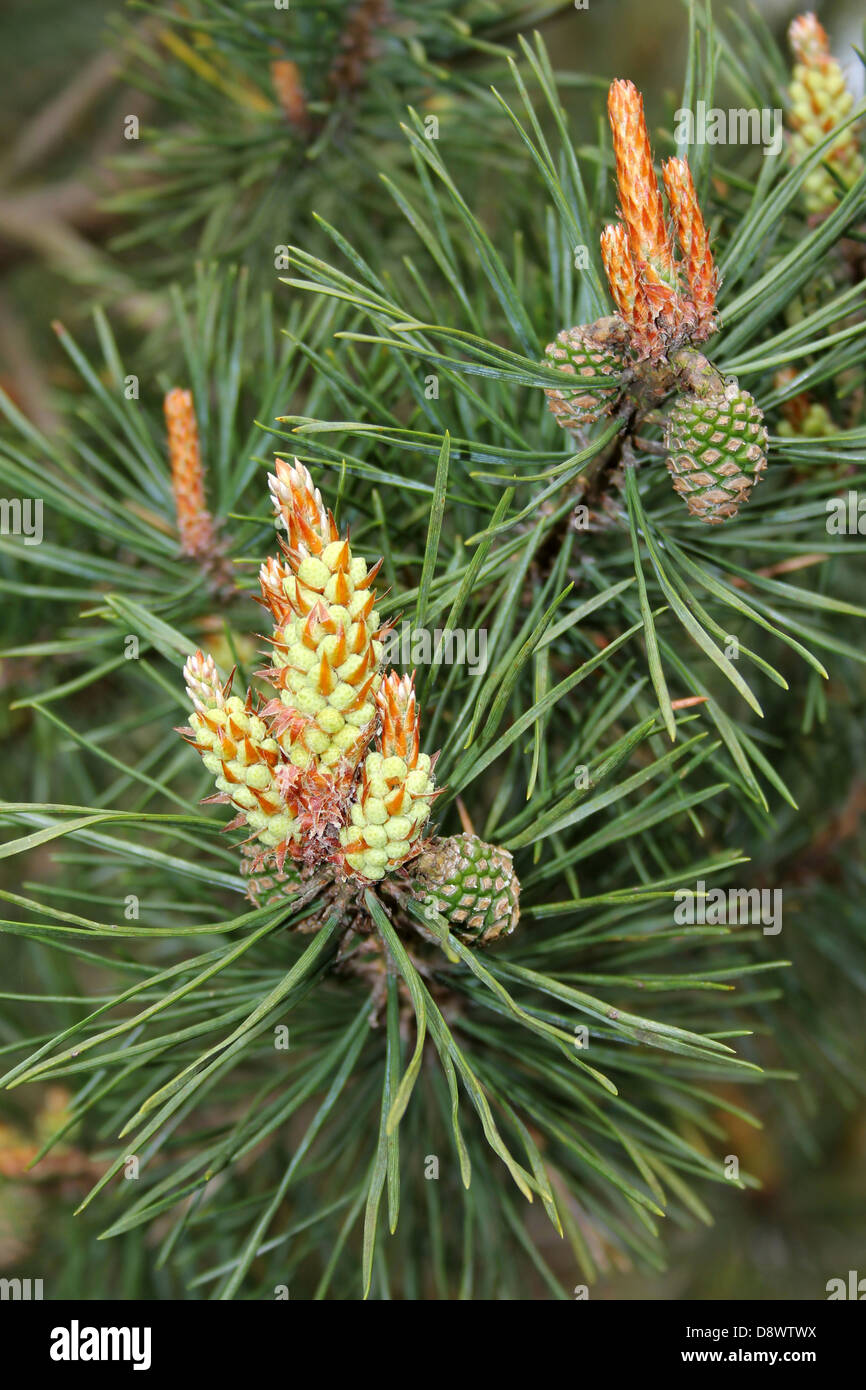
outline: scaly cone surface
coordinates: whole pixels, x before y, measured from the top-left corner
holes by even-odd
[[[612,317],[590,325],[562,330],[546,348],[545,363],[574,378],[579,383],[581,378],[611,377],[614,383],[610,388],[580,386],[547,389],[545,393],[549,408],[562,427],[574,431],[596,420],[609,409],[619,393],[619,378],[622,372],[625,331],[617,319]]]
[[[760,411],[751,395],[732,380],[702,394],[684,394],[677,398],[666,423],[665,444],[670,452],[666,462],[676,492],[683,497],[690,513],[707,524],[719,524],[735,516],[766,468],[767,431]]]
[[[430,842],[416,862],[414,869],[416,884],[422,893],[425,906],[444,915],[453,934],[467,944],[480,946],[489,944],[513,931],[519,919],[519,883],[513,868],[512,856],[506,849],[486,843],[473,834],[464,834]]]

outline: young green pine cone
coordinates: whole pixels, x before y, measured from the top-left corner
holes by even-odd
[[[434,760],[419,751],[420,721],[416,705],[413,677],[400,677],[393,670],[386,678],[376,699],[383,722],[377,749],[368,753],[364,761],[357,799],[350,808],[349,823],[340,832],[343,866],[347,872],[370,880],[380,880],[418,852],[422,831],[430,813],[435,784],[432,773]]]
[[[684,499],[691,514],[708,524],[719,524],[736,515],[766,467],[767,432],[762,415],[752,396],[732,380],[699,394],[689,392],[677,396],[666,423],[664,446],[670,451],[666,464],[676,490]]]
[[[221,685],[213,659],[198,651],[185,663],[184,676],[189,697],[194,706],[187,729],[181,731],[201,754],[205,767],[215,778],[220,800],[229,801],[240,812],[239,821],[247,825],[262,848],[268,850],[299,839],[299,822],[290,814],[278,785],[276,771],[280,756],[278,744],[268,733],[264,720],[252,708],[252,695],[248,694],[246,702],[235,696],[227,697],[227,688]]]
[[[545,351],[544,365],[558,369],[572,378],[611,377],[615,383],[610,387],[551,388],[545,391],[549,408],[563,428],[573,431],[593,422],[609,412],[619,392],[619,381],[625,368],[626,331],[621,321],[614,315],[589,324],[562,330]]]
[[[507,850],[485,843],[475,835],[463,834],[430,842],[413,865],[415,881],[423,893],[424,905],[437,911],[448,920],[451,931],[459,940],[472,945],[485,945],[512,931],[519,921],[519,882],[514,872],[511,854]]]
[[[380,565],[368,570],[364,558],[353,556],[347,538],[341,539],[332,515],[326,510],[306,468],[279,459],[269,481],[276,514],[288,533],[288,545],[281,542],[287,562],[269,558],[259,573],[263,597],[275,620],[273,668],[266,673],[280,692],[263,710],[290,763],[302,770],[325,771],[346,762],[354,768],[368,744],[376,716],[375,696],[381,684],[382,635],[371,586]]]

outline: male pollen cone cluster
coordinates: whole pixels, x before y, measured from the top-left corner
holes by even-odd
[[[688,161],[673,156],[662,164],[662,176],[670,210],[671,226],[666,225],[661,192],[655,173],[641,94],[630,80],[615,80],[609,89],[608,110],[613,139],[621,222],[605,228],[601,237],[601,252],[612,295],[620,315],[629,330],[630,345],[637,360],[661,357],[686,342],[695,343],[705,341],[716,329],[715,306],[719,280],[710,248],[708,231],[699,207]],[[674,233],[681,249],[682,260],[674,258]]]
[[[348,534],[342,537],[304,465],[280,459],[268,479],[277,525],[285,530],[280,556],[267,558],[260,570],[261,602],[273,618],[272,665],[259,673],[276,692],[268,701],[227,695],[231,682],[221,685],[213,660],[198,652],[187,661],[184,673],[193,711],[188,728],[181,731],[199,751],[218,788],[215,800],[230,802],[239,813],[229,828],[244,826],[251,832],[245,850],[256,868],[270,863],[281,873],[288,858],[309,871],[329,864],[345,877],[369,881],[380,879],[419,852],[434,793],[431,758],[420,752],[420,723],[412,678],[382,673],[383,641],[390,625],[380,625],[372,585],[382,561],[369,570],[364,558],[352,554]]]
[[[825,139],[832,129],[850,115],[854,100],[838,63],[831,55],[828,35],[812,11],[795,17],[788,30],[788,39],[796,61],[789,96],[791,105],[789,118],[792,129],[791,148],[796,161],[802,160]],[[823,159],[831,166],[846,187],[852,185],[863,171],[864,165],[858,146],[856,127],[849,125],[836,136],[824,153]],[[813,169],[806,177],[803,190],[808,211],[820,214],[832,211],[839,199],[840,192],[836,179],[822,164]]]

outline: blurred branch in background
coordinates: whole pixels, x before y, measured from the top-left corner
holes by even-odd
[[[104,4],[76,7],[96,51],[59,91],[47,85],[37,62],[32,69],[37,75],[33,86],[41,100],[20,125],[8,109],[4,114],[3,127],[15,131],[0,165],[0,362],[5,388],[41,428],[51,428],[56,418],[51,404],[52,386],[40,343],[41,317],[28,296],[17,294],[15,286],[22,264],[36,268],[45,283],[39,289],[49,295],[58,284],[109,295],[123,314],[139,327],[151,327],[163,320],[164,309],[153,297],[141,291],[103,250],[103,243],[117,220],[105,212],[103,202],[116,179],[105,162],[122,148],[125,117],[133,95],[121,80],[123,56],[118,44],[106,42],[102,21]],[[30,16],[34,47],[46,36],[49,25],[33,24]],[[148,98],[135,94],[135,110],[140,116],[150,105]],[[145,20],[134,32],[145,41],[154,25]],[[43,304],[43,292],[38,292],[35,305]]]

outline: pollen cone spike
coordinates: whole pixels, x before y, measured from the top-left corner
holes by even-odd
[[[829,36],[813,12],[808,12],[795,17],[791,22],[788,31],[788,39],[793,53],[798,62],[807,66],[819,66],[828,62],[831,58]]]
[[[602,259],[613,300],[620,314],[627,324],[635,328],[639,321],[639,301],[643,297],[630,251],[627,232],[622,222],[604,227],[600,241]],[[644,319],[647,314],[644,306]]]
[[[662,165],[663,179],[677,236],[682,250],[691,299],[695,306],[699,321],[699,332],[693,335],[693,341],[699,341],[711,335],[715,328],[714,315],[719,279],[710,247],[709,234],[696,195],[690,167],[685,159],[671,158]]]
[[[192,392],[175,387],[164,397],[164,414],[167,432],[168,450],[181,550],[182,554],[202,560],[213,558],[218,549],[215,525],[206,505],[204,464],[201,453]]]
[[[652,153],[645,119],[642,95],[631,81],[618,79],[611,84],[608,96],[608,114],[613,137],[617,185],[622,216],[626,228],[633,260],[644,260],[659,275],[671,279],[676,273],[666,225],[661,194],[654,171]]]
[[[420,722],[413,678],[390,670],[375,697],[382,724],[375,745],[366,754],[359,782],[360,792],[352,811],[351,822],[339,831],[346,874],[368,881],[376,881],[408,864],[418,856],[424,844],[424,827],[430,815],[430,804],[435,786],[432,776],[432,759],[420,754],[413,767],[407,753],[416,747]]]

